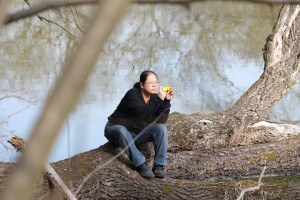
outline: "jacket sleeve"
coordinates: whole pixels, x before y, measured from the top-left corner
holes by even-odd
[[[166,100],[166,98],[160,106],[157,113],[156,114],[157,117],[159,117],[157,123],[165,123],[167,120],[169,115],[171,104],[170,105],[170,100]]]

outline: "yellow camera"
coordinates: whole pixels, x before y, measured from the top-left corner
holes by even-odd
[[[171,92],[171,87],[167,86],[168,87],[163,87],[163,90],[168,94],[172,93]]]

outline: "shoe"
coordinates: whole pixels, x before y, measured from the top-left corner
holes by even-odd
[[[164,178],[165,176],[164,170],[164,166],[162,165],[156,165],[152,168],[153,174],[154,172],[155,177],[160,178]]]
[[[154,173],[152,172],[146,163],[143,163],[143,164],[137,167],[137,171],[145,178],[147,179],[151,179],[155,177]]]

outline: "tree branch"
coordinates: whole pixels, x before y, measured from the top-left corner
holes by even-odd
[[[36,15],[41,21],[45,20],[46,22],[54,24],[62,29],[72,36],[72,37],[76,38],[78,37],[74,35],[68,30],[61,25],[53,21],[41,16],[37,13]],[[28,0],[25,0],[26,3],[31,9],[32,7]],[[60,11],[59,12],[60,14]]]
[[[52,166],[47,162],[46,161],[45,166],[46,171],[45,175],[49,182],[50,181],[52,185],[52,179],[54,179],[57,183],[57,184],[63,191],[68,198],[70,200],[77,200],[77,199],[73,193],[71,191],[65,184],[58,174],[56,172]],[[26,147],[26,143],[22,138],[18,137],[14,136],[16,137],[12,137],[9,141],[6,141],[11,144],[17,151],[18,152],[22,152],[24,151]]]
[[[72,6],[73,5],[93,4],[97,3],[102,0],[78,0],[56,1],[52,1],[48,0],[43,3],[36,5],[29,9],[20,11],[16,13],[7,16],[5,20],[4,19],[4,24],[8,24],[34,15],[43,11],[60,7]],[[189,4],[191,3],[204,1],[206,0],[135,0],[134,3],[139,4]],[[300,0],[251,0],[253,1],[247,0],[237,0],[235,1],[255,2],[260,3],[281,4],[300,3]]]
[[[68,30],[61,25],[51,20],[46,19],[45,17],[40,16],[38,17],[42,20],[48,21],[46,22],[54,24],[62,29],[72,36],[72,37],[77,38],[78,38],[78,37],[74,35]]]
[[[6,8],[8,4],[8,2],[11,2],[7,0],[0,0],[0,31],[2,27],[5,23],[6,25],[5,18],[7,17],[5,17],[7,10]]]
[[[98,58],[103,46],[109,37],[114,28],[120,19],[126,7],[130,0],[109,0],[98,6],[87,31],[83,37],[75,53],[66,67],[56,84],[52,94],[48,99],[44,109],[28,140],[28,146],[23,154],[18,166],[13,172],[4,190],[1,194],[0,198],[5,200],[12,199],[30,199],[31,193],[33,189],[33,184],[37,179],[42,171],[48,154],[57,136],[62,125],[68,114],[75,106],[79,98],[81,91],[85,88],[86,82]]]
[[[73,10],[72,6],[68,6],[70,7],[70,10],[72,14],[73,18],[77,28],[79,29],[82,34],[83,32],[83,31],[78,22],[77,21],[76,16]],[[76,12],[76,9],[75,10]]]
[[[237,200],[241,200],[246,192],[255,191],[255,190],[259,190],[261,185],[262,185],[262,182],[261,181],[264,175],[266,168],[266,166],[264,166],[264,167],[261,174],[259,178],[258,185],[254,187],[247,188],[241,191],[241,192],[238,198],[237,199]]]
[[[14,14],[8,15],[4,22],[6,24],[25,18],[32,16],[38,13],[42,12],[46,10],[73,5],[79,5],[86,4],[97,3],[100,1],[98,0],[76,0],[70,1],[52,1],[48,0],[43,3],[32,6],[30,9],[20,11]]]

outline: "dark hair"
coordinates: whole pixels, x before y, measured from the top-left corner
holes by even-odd
[[[148,70],[144,71],[140,74],[140,81],[135,83],[133,87],[139,87],[140,86],[140,82],[142,82],[144,84],[147,79],[147,77],[151,74],[153,74],[157,77],[156,73],[152,71]]]

